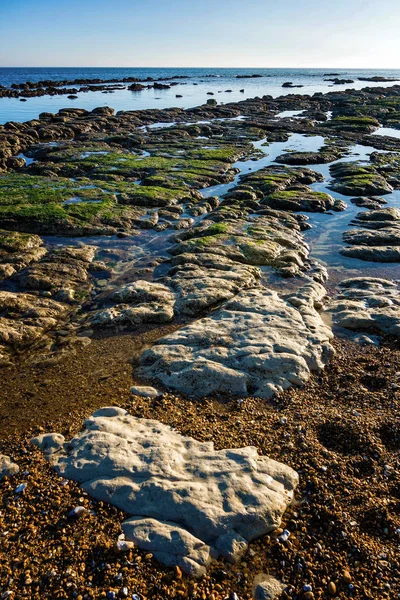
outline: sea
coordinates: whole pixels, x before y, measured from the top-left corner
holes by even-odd
[[[17,98],[0,98],[0,123],[11,121],[21,122],[37,118],[41,112],[55,112],[65,107],[77,107],[89,110],[99,106],[112,106],[116,111],[174,107],[189,108],[203,104],[210,98],[215,98],[219,104],[238,101],[259,96],[269,95],[273,97],[295,93],[311,95],[317,92],[339,91],[347,89],[360,89],[367,86],[390,86],[394,83],[372,83],[358,80],[359,77],[367,77],[380,76],[397,78],[400,85],[400,69],[394,70],[381,69],[367,70],[331,68],[322,69],[266,68],[122,68],[56,68],[0,68],[0,85],[8,87],[12,84],[28,81],[52,80],[59,81],[79,79],[121,79],[127,77],[133,77],[144,80],[150,76],[154,79],[186,76],[186,79],[176,79],[178,85],[166,90],[146,90],[134,92],[123,89],[105,93],[101,91],[79,93],[77,99],[68,99],[66,95],[28,98],[26,102],[22,102]],[[352,84],[335,85],[326,79],[333,76],[328,74],[335,73],[338,78],[355,80]],[[289,82],[304,87],[292,89],[282,88],[282,83]],[[237,78],[240,76],[254,74],[263,75],[258,78]]]

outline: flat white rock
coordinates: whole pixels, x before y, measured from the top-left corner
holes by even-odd
[[[233,299],[226,302],[210,316],[198,320],[163,338],[140,356],[137,375],[141,378],[157,381],[166,387],[191,395],[204,396],[218,392],[247,396],[269,397],[293,385],[304,385],[309,378],[311,371],[320,371],[333,355],[333,349],[329,341],[332,337],[332,331],[322,320],[315,307],[319,308],[326,290],[319,284],[315,282],[306,285],[290,297],[282,297],[276,292],[262,287],[243,291]]]
[[[137,385],[131,387],[131,393],[137,396],[155,398],[160,395],[160,393],[156,388],[149,386],[141,386]]]
[[[215,450],[212,442],[201,442],[181,435],[171,428],[157,421],[133,417],[121,408],[109,407],[98,410],[85,423],[85,429],[59,452],[47,456],[60,475],[79,482],[87,493],[99,500],[111,503],[135,518],[123,522],[124,538],[151,552],[162,562],[170,566],[177,565],[185,572],[193,576],[203,575],[211,557],[221,555],[232,561],[237,560],[247,548],[248,542],[278,527],[282,516],[292,499],[298,480],[298,474],[288,466],[258,454],[254,447],[234,449]]]

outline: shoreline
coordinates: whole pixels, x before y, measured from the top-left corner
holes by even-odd
[[[269,571],[289,586],[282,599],[328,598],[333,587],[337,598],[392,598],[400,592],[398,556],[399,498],[398,439],[399,374],[398,291],[393,283],[330,281],[305,241],[305,232],[321,218],[335,224],[341,214],[346,224],[334,238],[341,247],[360,248],[367,255],[352,265],[388,269],[389,262],[373,262],[394,254],[393,273],[396,268],[398,240],[399,139],[374,135],[375,152],[360,159],[352,148],[372,145],[371,133],[383,125],[396,126],[396,119],[381,101],[393,102],[400,90],[395,86],[313,96],[266,97],[218,106],[211,103],[196,108],[115,112],[101,107],[91,113],[78,109],[43,115],[38,121],[0,126],[2,254],[3,400],[0,410],[3,433],[0,450],[20,464],[20,473],[1,481],[4,551],[0,551],[0,594],[13,590],[15,598],[98,598],[137,594],[141,598],[185,598],[250,600],[253,576]],[[283,518],[292,535],[283,543],[273,533],[251,543],[247,555],[233,566],[224,561],[212,563],[205,577],[194,583],[176,569],[163,567],[138,547],[122,557],[113,550],[124,515],[117,509],[89,498],[74,482],[63,483],[28,440],[35,434],[57,430],[71,438],[95,409],[112,405],[127,408],[135,417],[156,419],[200,441],[214,440],[217,449],[255,445],[260,452],[297,470],[301,476],[295,503]],[[196,399],[182,389],[181,362],[188,373],[198,360],[202,365],[217,348],[234,353],[239,347],[257,366],[239,365],[232,380],[246,390],[234,396],[225,391],[235,363],[211,355],[222,371],[201,374],[201,386],[216,385],[216,394]],[[160,392],[156,399],[135,397],[129,391],[150,365]],[[161,337],[177,348],[185,333],[190,354],[174,358]],[[66,516],[78,504],[88,508],[87,514],[72,523]],[[301,110],[301,118],[277,117],[284,110]],[[163,353],[164,366],[158,371],[152,362],[158,351]],[[360,112],[348,115],[346,105],[357,99]],[[345,205],[359,195],[361,202],[354,213]],[[167,375],[176,391],[162,392]],[[263,372],[254,346],[263,347]],[[283,360],[285,379],[274,366],[278,359]],[[310,147],[306,143],[318,135],[323,143]],[[42,240],[59,233],[53,247]],[[23,481],[27,489],[19,496],[14,489]],[[259,379],[271,381],[273,389],[259,386]],[[26,152],[33,160],[28,166],[20,155]],[[147,127],[162,122],[172,123],[172,127]],[[350,230],[356,218],[357,236]]]

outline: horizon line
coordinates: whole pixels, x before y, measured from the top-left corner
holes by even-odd
[[[84,65],[86,66],[63,65],[56,65],[18,66],[0,66],[0,68],[14,69],[21,68],[27,69],[44,68],[61,68],[76,69],[80,68],[93,69],[133,69],[137,68],[146,69],[283,69],[323,69],[362,70],[378,70],[382,69],[387,70],[400,70],[400,66],[396,68],[394,67],[336,67],[323,66],[317,67],[292,67],[288,66],[284,67],[256,67],[252,66],[246,67],[218,66],[205,66],[207,67],[193,66],[188,67],[182,66],[178,67],[174,66],[96,66]]]

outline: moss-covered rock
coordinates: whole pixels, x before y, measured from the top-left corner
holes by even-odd
[[[330,167],[330,172],[334,180],[328,187],[344,195],[356,195],[363,196],[387,194],[393,191],[393,188],[386,180],[373,166],[357,162],[350,162],[346,163],[336,163]]]

